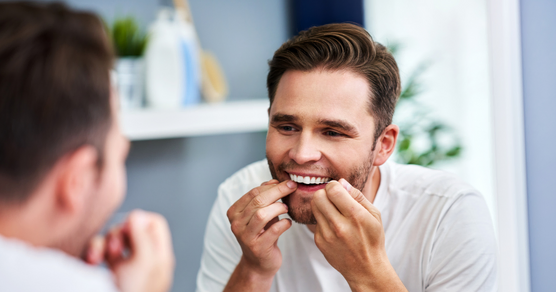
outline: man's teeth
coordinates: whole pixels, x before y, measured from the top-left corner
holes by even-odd
[[[330,178],[320,177],[298,176],[293,174],[290,174],[290,176],[291,180],[297,182],[297,183],[310,184],[319,184],[326,183],[330,181]]]

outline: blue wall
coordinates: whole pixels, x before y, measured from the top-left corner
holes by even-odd
[[[532,292],[556,291],[556,1],[550,0],[521,0],[522,42],[525,131],[529,225],[531,278]]]
[[[265,133],[249,133],[245,134],[211,136],[180,139],[171,139],[134,142],[127,162],[128,174],[128,195],[119,212],[125,212],[136,208],[140,208],[160,213],[166,217],[170,226],[177,263],[172,291],[194,291],[197,272],[199,268],[206,222],[210,210],[215,199],[218,185],[229,176],[247,164],[265,158]]]

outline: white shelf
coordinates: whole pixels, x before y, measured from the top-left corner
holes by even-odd
[[[159,110],[149,109],[122,111],[120,115],[120,119],[124,134],[132,141],[143,140],[184,137],[207,135],[265,131],[268,127],[268,117],[267,110],[270,103],[266,100],[256,100],[225,102],[216,104],[205,104],[174,110]]]

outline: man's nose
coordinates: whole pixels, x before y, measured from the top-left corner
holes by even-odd
[[[290,150],[289,155],[290,158],[300,165],[311,162],[315,162],[320,160],[322,155],[318,146],[318,142],[311,134],[307,133],[308,134],[302,134],[294,147]]]

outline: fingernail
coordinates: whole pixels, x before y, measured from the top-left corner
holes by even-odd
[[[296,187],[296,183],[290,180],[288,181],[286,182],[288,183],[286,183],[288,187],[292,189]]]
[[[285,204],[283,204],[287,211],[288,210],[289,210],[288,206]]]
[[[343,187],[349,192],[351,190],[352,186],[344,179],[340,179],[340,182]]]

